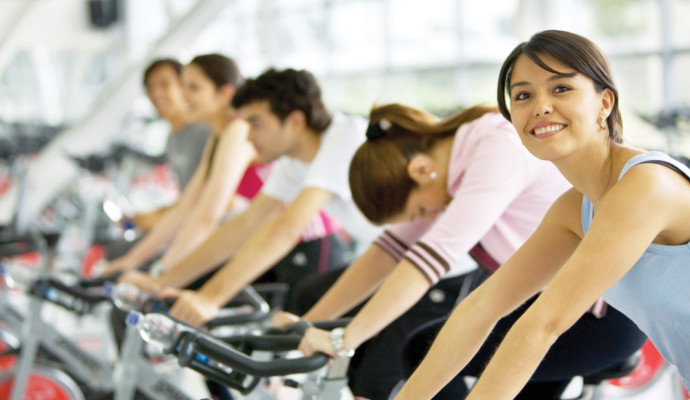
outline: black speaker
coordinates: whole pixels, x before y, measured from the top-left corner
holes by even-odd
[[[119,7],[119,0],[86,0],[88,6],[90,19],[93,26],[97,28],[106,28],[114,23],[118,21]]]

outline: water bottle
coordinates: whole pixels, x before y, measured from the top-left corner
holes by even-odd
[[[196,329],[177,322],[164,314],[154,313],[142,314],[136,311],[130,311],[127,316],[126,320],[126,324],[137,328],[142,338],[148,343],[161,348],[164,353],[171,353],[181,333],[186,331],[190,332]],[[222,373],[228,374],[232,373],[232,369],[214,360],[203,354],[195,353],[194,358],[199,362],[217,370]],[[175,353],[179,353],[182,351],[179,346],[175,349]]]
[[[140,310],[151,297],[151,295],[142,291],[137,287],[133,285],[124,283],[115,284],[111,282],[106,282],[103,286],[104,295],[111,298],[116,307],[125,311]]]
[[[167,313],[175,300],[171,298],[165,299],[159,299],[154,295],[140,289],[136,286],[125,283],[116,284],[111,282],[106,282],[103,286],[103,294],[111,299],[116,307],[124,311],[136,310],[145,313]]]
[[[185,331],[193,331],[195,328],[188,327],[173,320],[165,314],[153,313],[144,314],[133,310],[128,313],[126,320],[127,325],[135,326],[138,330],[141,336],[146,342],[157,346],[165,352],[170,352],[177,341],[180,334]],[[221,364],[213,362],[207,357],[201,354],[196,354],[195,359],[203,363],[218,368],[229,374],[231,371]]]
[[[136,225],[132,219],[128,217],[124,217],[121,222],[122,236],[126,241],[130,242],[135,240],[139,234]]]
[[[158,313],[149,313],[145,315],[133,310],[128,313],[126,320],[126,324],[136,327],[144,340],[149,343],[154,344],[160,347],[165,351],[170,351],[180,335],[183,331],[191,331],[192,328],[180,324],[164,314]]]

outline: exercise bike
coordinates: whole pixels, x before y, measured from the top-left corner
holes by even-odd
[[[299,374],[308,374],[302,382],[292,378],[282,379],[285,385],[293,388],[300,389],[304,400],[326,399],[331,400],[341,399],[347,387],[347,371],[350,359],[346,357],[333,359],[323,354],[318,354],[307,357],[292,357],[306,329],[314,325],[304,322],[300,322],[284,329],[269,328],[261,332],[256,332],[246,335],[216,337],[206,332],[177,321],[183,327],[165,351],[177,356],[179,364],[236,390],[247,399],[258,400],[272,400],[276,398],[262,383],[269,377],[283,377]],[[322,329],[331,329],[347,325],[348,319],[343,319],[313,324]]]
[[[3,330],[8,349],[19,357],[16,366],[0,375],[0,398],[19,399],[25,393],[36,396],[49,391],[60,398],[77,400],[86,399],[127,399],[143,397],[149,399],[190,399],[188,395],[154,366],[142,353],[142,341],[138,335],[129,333],[124,343],[121,358],[115,363],[96,357],[56,330],[41,318],[42,303],[51,302],[79,315],[91,314],[101,304],[109,303],[128,310],[134,307],[145,312],[160,311],[169,308],[171,301],[164,301],[140,294],[126,298],[115,296],[117,286],[104,279],[80,280],[75,284],[68,284],[54,277],[44,276],[34,280],[29,287],[29,314],[26,319],[21,312],[7,302],[0,303],[1,316],[11,316],[7,320],[9,329]],[[209,326],[213,328],[241,324],[265,318],[269,307],[256,295],[246,291]],[[17,280],[10,274],[4,273],[5,281]]]

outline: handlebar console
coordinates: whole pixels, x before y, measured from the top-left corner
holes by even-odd
[[[246,394],[252,391],[262,377],[279,376],[311,372],[323,367],[329,362],[330,356],[321,353],[306,357],[260,361],[252,359],[249,355],[256,350],[280,352],[296,349],[304,333],[312,324],[303,322],[299,322],[284,329],[269,328],[270,333],[262,335],[244,335],[220,339],[198,330],[187,331],[182,333],[173,351],[177,356],[180,365],[191,369]],[[318,327],[323,328],[345,326],[350,319],[342,319],[314,324]]]

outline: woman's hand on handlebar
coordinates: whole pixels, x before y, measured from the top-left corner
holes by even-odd
[[[195,326],[200,326],[213,319],[217,316],[220,308],[216,304],[199,293],[193,291],[185,290],[178,293],[176,301],[170,311],[170,315]],[[165,297],[169,289],[167,288],[159,293],[159,297]]]
[[[329,332],[327,331],[315,328],[308,328],[306,331],[299,345],[298,349],[306,356],[310,356],[320,352],[328,355],[332,357],[336,357],[336,352],[333,346]]]
[[[300,321],[300,319],[297,315],[283,311],[275,313],[271,320],[271,326],[278,328],[284,328],[293,324]]]
[[[107,265],[100,273],[101,276],[108,276],[116,273],[120,271],[134,270],[137,266],[124,257],[125,256],[110,261]]]
[[[158,281],[156,278],[147,273],[136,270],[128,270],[122,274],[118,280],[118,283],[122,283],[134,285],[143,291],[155,294],[157,294],[163,290],[164,288]]]

